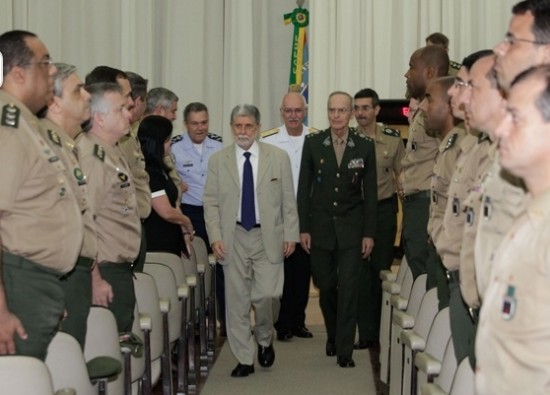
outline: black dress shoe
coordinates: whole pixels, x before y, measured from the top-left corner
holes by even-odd
[[[247,365],[239,363],[238,364],[235,368],[231,373],[232,378],[233,377],[246,377],[250,374],[254,373],[254,365]]]
[[[258,346],[258,360],[259,364],[263,367],[269,367],[273,365],[275,357],[275,354],[274,349],[272,345],[266,347],[259,345]]]
[[[280,341],[288,341],[293,337],[293,333],[288,329],[282,329],[278,331],[277,332],[277,340]]]
[[[305,326],[302,326],[292,329],[292,334],[297,337],[302,338],[311,338],[314,336],[313,335]]]
[[[335,342],[331,340],[327,340],[326,345],[326,355],[329,356],[335,356],[336,354],[336,346]]]
[[[355,363],[353,359],[350,357],[337,357],[337,362],[340,367],[344,368],[351,367],[355,367]]]
[[[372,348],[377,346],[380,343],[377,341],[372,340],[366,341],[364,341],[360,340],[354,344],[353,348],[359,350]]]

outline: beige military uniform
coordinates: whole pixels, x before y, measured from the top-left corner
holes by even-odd
[[[430,188],[431,190],[431,199],[428,226],[428,232],[437,250],[439,251],[439,241],[443,226],[443,220],[448,198],[448,191],[452,178],[457,159],[461,152],[461,144],[466,135],[463,122],[453,128],[445,137],[441,142],[439,146],[439,153],[436,159],[433,169],[433,175]]]
[[[405,148],[398,131],[387,127],[385,125],[377,124],[374,138],[377,169],[377,181],[378,201],[390,198],[397,192],[397,182],[401,169],[401,162],[405,154]]]
[[[500,395],[535,394],[550,394],[550,316],[549,312],[550,288],[550,191],[546,190],[542,195],[532,198],[523,199],[522,209],[511,225],[506,227],[507,232],[495,253],[494,262],[483,298],[476,342],[477,365],[476,370],[476,393],[480,395],[496,394]]]
[[[149,185],[149,176],[145,169],[145,161],[137,134],[139,122],[135,122],[132,126],[130,132],[119,141],[119,146],[125,155],[130,168],[136,191],[136,197],[140,219],[145,219],[150,215],[151,209],[151,193]]]
[[[0,172],[0,213],[1,217],[0,236],[2,250],[27,259],[61,273],[66,273],[73,269],[79,253],[83,237],[83,230],[81,210],[66,174],[66,167],[50,146],[50,142],[46,141],[37,130],[40,128],[38,119],[19,101],[5,91],[0,91],[0,107],[1,115],[0,128],[2,168]]]
[[[467,134],[460,144],[460,154],[457,159],[456,164],[449,187],[447,203],[443,220],[443,227],[438,242],[438,252],[446,269],[453,271],[459,268],[460,251],[462,243],[463,228],[466,220],[466,214],[464,210],[464,203],[470,189],[474,183],[478,164],[474,157],[476,151],[473,148],[477,145],[478,137],[471,134]]]
[[[425,191],[430,190],[431,181],[433,169],[439,149],[440,140],[436,138],[428,136],[425,129],[425,116],[423,112],[419,111],[414,118],[413,122],[409,130],[409,135],[405,151],[405,155],[401,162],[402,170],[402,184],[405,196],[421,191]]]
[[[502,241],[503,237],[519,215],[523,212],[522,202],[525,196],[525,189],[522,181],[500,167],[498,152],[495,148],[495,154],[484,177],[482,185],[481,216],[478,223],[475,245],[475,266],[478,291],[482,302],[489,282],[491,268],[493,264],[495,251]]]
[[[497,145],[492,143],[486,133],[479,133],[477,144],[472,148],[472,152],[468,161],[471,167],[475,172],[474,181],[463,204],[465,217],[465,224],[463,230],[459,261],[460,285],[462,296],[467,305],[473,308],[478,308],[480,304],[475,269],[474,249],[477,226],[481,213],[481,185],[484,176],[490,163],[490,156],[493,155]]]
[[[169,170],[168,174],[176,187],[178,192],[177,198],[176,202],[180,202],[183,191],[182,190],[182,181],[178,174],[176,170],[176,161],[171,153],[164,156],[164,163],[168,166]]]
[[[98,239],[98,250],[97,259],[98,263],[108,262],[119,263],[126,263],[133,262],[137,255],[140,247],[141,227],[136,200],[135,189],[128,165],[122,152],[118,146],[111,146],[89,132],[80,135],[77,142],[79,149],[81,166],[87,178],[91,206],[95,214],[95,222]]]
[[[80,255],[95,260],[97,253],[97,239],[93,217],[93,213],[91,208],[89,202],[86,178],[82,170],[78,161],[78,150],[76,146],[76,142],[64,131],[57,125],[48,119],[41,119],[42,126],[41,131],[43,138],[49,140],[51,145],[62,160],[66,167],[67,171],[67,177],[79,203],[83,221],[84,229],[84,235]]]

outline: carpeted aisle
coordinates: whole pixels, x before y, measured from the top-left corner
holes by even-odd
[[[353,357],[356,363],[356,368],[340,368],[336,363],[336,357],[326,357],[325,352],[326,335],[323,326],[311,326],[310,330],[314,333],[314,339],[306,339],[294,338],[289,342],[274,341],[276,356],[274,365],[269,369],[261,368],[255,360],[255,373],[245,378],[230,378],[230,373],[237,363],[232,354],[228,342],[225,343],[207,380],[200,395],[215,395],[226,394],[253,395],[290,394],[309,395],[332,394],[363,394],[367,395],[376,394],[369,354],[367,350],[355,351]]]

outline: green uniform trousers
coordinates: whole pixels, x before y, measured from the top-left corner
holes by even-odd
[[[360,269],[358,291],[357,327],[360,341],[364,342],[369,341],[378,341],[379,337],[381,306],[382,292],[380,276],[379,275],[382,270],[389,270],[393,261],[394,255],[394,246],[397,227],[397,200],[393,198],[378,201],[377,212],[377,222],[375,242],[374,248],[369,258],[363,262]]]
[[[449,283],[450,295],[449,308],[451,332],[456,358],[458,364],[464,357],[470,357],[474,349],[475,333],[475,326],[467,307],[462,298],[458,277],[458,271],[453,271]]]
[[[314,284],[319,288],[319,298],[321,310],[324,318],[328,339],[336,342],[337,355],[341,357],[352,357],[357,318],[358,282],[360,268],[363,263],[361,256],[361,248],[360,243],[356,248],[328,250],[312,247],[311,252],[311,267]]]
[[[21,355],[32,356],[44,360],[46,356],[48,346],[56,333],[64,311],[65,303],[65,297],[59,279],[62,274],[39,265],[32,261],[3,251],[2,256],[3,265],[2,272],[5,293],[9,310],[19,318],[28,336],[26,340],[20,339],[18,335],[14,334],[16,349],[16,354]]]
[[[133,271],[138,272],[143,272],[146,259],[147,248],[147,244],[145,227],[142,221],[141,228],[141,235],[140,248],[138,254],[138,255],[133,263]]]
[[[405,197],[403,205],[403,242],[404,252],[409,266],[415,279],[420,275],[426,273],[426,269],[428,255],[427,248],[427,243],[428,237],[427,228],[429,217],[429,211],[430,201],[428,191],[423,191]]]
[[[74,269],[65,277],[61,278],[61,286],[65,293],[65,307],[67,312],[67,316],[61,323],[60,330],[73,336],[79,343],[82,349],[84,349],[87,327],[87,319],[92,302],[92,288],[91,269],[94,259],[80,256]]]
[[[111,285],[113,293],[113,299],[108,307],[113,313],[117,323],[118,332],[126,332],[131,331],[134,317],[134,309],[136,301],[134,287],[131,263],[101,263],[99,266],[102,277],[106,281]]]
[[[432,243],[427,243],[428,247],[427,272],[427,276],[426,289],[429,290],[437,286],[438,302],[439,310],[449,306],[449,300],[450,296],[449,291],[449,286],[446,269],[443,264],[441,259]]]

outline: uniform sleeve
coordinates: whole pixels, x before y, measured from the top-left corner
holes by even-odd
[[[160,192],[161,192],[166,190],[166,180],[161,172],[157,170],[153,170],[148,168],[147,170],[149,174],[149,183],[151,192],[153,196],[160,196]]]
[[[376,233],[376,220],[378,195],[377,190],[377,180],[376,163],[375,150],[373,141],[366,141],[366,149],[367,153],[365,163],[365,170],[363,180],[364,210],[365,218],[364,222],[363,237],[369,237],[374,238]]]
[[[0,128],[0,158],[2,158],[2,164],[0,167],[0,184],[3,188],[0,188],[0,212],[10,209],[15,200],[22,181],[26,180],[33,162],[33,156],[26,146],[21,141],[20,137],[16,134],[25,132],[14,129]]]
[[[403,141],[400,137],[399,140],[397,144],[396,153],[394,157],[393,169],[394,173],[395,179],[398,180],[401,170],[402,166],[401,162],[405,156],[405,146]]]
[[[284,241],[288,241],[299,242],[299,225],[297,209],[292,173],[292,169],[290,159],[287,153],[284,150],[280,155],[280,161],[282,173],[282,180],[283,194],[282,199],[284,220]]]
[[[311,147],[311,138],[306,137],[303,148],[301,162],[298,186],[297,197],[299,221],[300,233],[310,233],[310,224],[309,217],[313,175],[313,163]]]
[[[220,191],[218,190],[219,186],[218,165],[218,155],[214,154],[210,159],[208,165],[208,171],[203,198],[204,210],[204,218],[208,237],[211,243],[222,240],[221,227],[220,205],[219,198]]]

